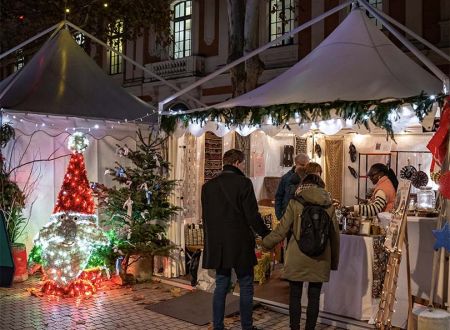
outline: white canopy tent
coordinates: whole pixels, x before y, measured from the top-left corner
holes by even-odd
[[[307,56],[295,65],[277,77],[265,84],[241,96],[213,106],[218,109],[229,108],[239,106],[265,106],[275,104],[304,103],[319,103],[340,100],[358,101],[367,100],[379,100],[391,98],[400,99],[418,95],[422,92],[432,95],[439,94],[442,90],[442,83],[416,63],[389,40],[386,36],[367,16],[363,10],[359,8],[351,11],[339,26]]]
[[[340,101],[356,102],[361,101],[384,101],[401,100],[422,95],[434,96],[442,93],[449,79],[429,61],[425,61],[432,72],[439,76],[439,79],[424,69],[401,50],[368,18],[364,10],[356,6],[335,30],[307,56],[279,76],[259,87],[243,95],[209,107],[179,112],[163,111],[163,115],[184,115],[196,117],[193,113],[213,111],[223,112],[242,111],[244,107],[251,110],[276,106],[312,105]],[[343,128],[351,128],[357,132],[368,131],[350,120],[346,121],[331,111],[332,120],[316,120],[316,122],[303,122],[301,116],[291,118],[287,121],[295,134],[300,135],[317,128],[325,134],[335,134]],[[214,122],[201,123],[194,120],[187,128],[191,133],[198,136],[209,130],[221,136],[235,129],[242,135],[249,134],[258,128],[244,125],[236,126]],[[393,114],[393,132],[399,132],[411,125],[418,125],[419,121],[411,107],[402,107],[400,116]],[[282,130],[283,124],[275,127],[271,124],[271,118],[266,118],[259,128],[272,136]],[[158,103],[160,111],[164,104],[192,88],[191,86]],[[182,134],[186,129],[180,122],[177,128],[177,134]],[[201,80],[204,82],[214,77],[215,73]],[[330,14],[324,13],[323,18]],[[261,51],[268,47],[262,46]],[[254,50],[253,55],[259,52]],[[300,26],[296,31],[301,31]]]

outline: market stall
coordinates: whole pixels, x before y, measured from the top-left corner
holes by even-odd
[[[430,179],[429,171],[432,157],[426,147],[433,134],[434,118],[448,86],[448,78],[428,61],[423,61],[439,79],[434,77],[414,62],[393,44],[367,17],[363,10],[355,8],[326,40],[301,61],[275,79],[244,95],[207,108],[176,112],[166,111],[162,114],[179,119],[169,121],[184,148],[181,157],[192,155],[194,162],[179,170],[179,174],[190,172],[188,188],[197,190],[192,194],[183,196],[183,201],[192,216],[183,220],[190,222],[201,222],[199,203],[200,187],[204,178],[220,168],[214,155],[235,147],[243,150],[249,163],[246,174],[252,179],[262,209],[266,214],[274,193],[274,182],[292,167],[292,155],[303,152],[322,166],[327,190],[344,205],[356,204],[356,197],[365,198],[371,187],[366,173],[373,163],[388,164],[400,178],[405,167],[411,166],[424,171],[428,181],[412,187],[412,194],[420,193],[423,185],[429,185],[434,191],[438,188]],[[362,230],[358,227],[351,233],[344,231],[341,236],[341,265],[328,284],[323,287],[322,312],[373,323],[377,310],[387,257],[383,248],[384,227],[379,225],[376,231]],[[417,276],[413,296],[422,297],[429,268],[423,268],[418,261],[414,267]],[[427,225],[411,226],[411,238],[430,234],[428,225],[433,225],[437,219],[432,217],[422,221]],[[263,287],[275,282],[273,278],[256,290],[255,297],[270,303],[270,294]],[[409,241],[411,254],[420,255],[426,251],[414,238]],[[403,304],[401,312],[394,315],[393,325],[402,326],[406,323]],[[403,278],[399,278],[399,287],[404,288]],[[275,285],[278,289],[284,285],[278,280]],[[408,222],[416,223],[413,218],[408,218]]]

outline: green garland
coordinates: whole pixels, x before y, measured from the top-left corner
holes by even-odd
[[[431,110],[434,102],[442,103],[445,95],[441,94],[433,98],[424,93],[417,96],[388,101],[377,100],[355,101],[344,101],[338,100],[333,102],[317,103],[302,103],[280,104],[267,106],[243,107],[238,107],[221,109],[213,108],[200,112],[195,112],[187,114],[176,114],[162,117],[161,122],[161,128],[168,133],[172,133],[175,129],[178,122],[181,121],[186,128],[190,123],[205,124],[208,119],[223,123],[228,126],[236,125],[239,126],[249,125],[256,126],[261,125],[267,117],[271,117],[273,126],[285,125],[292,118],[300,118],[299,124],[321,120],[326,120],[331,118],[332,110],[335,110],[337,116],[345,120],[350,119],[356,124],[363,125],[368,129],[370,121],[376,126],[385,129],[390,137],[394,135],[390,114],[393,112],[400,116],[399,112],[403,104],[412,104],[416,115],[421,121]]]

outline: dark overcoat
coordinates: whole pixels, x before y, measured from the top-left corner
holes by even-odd
[[[252,183],[237,167],[226,164],[220,174],[203,185],[201,198],[202,206],[202,215],[204,227],[204,250],[202,266],[207,269],[234,268],[247,269],[253,267],[257,262],[255,254],[255,232],[264,237],[269,231],[265,225],[258,211],[258,207]]]

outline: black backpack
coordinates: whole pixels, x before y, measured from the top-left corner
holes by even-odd
[[[294,198],[303,205],[303,211],[301,215],[301,229],[300,236],[298,240],[294,237],[301,251],[307,256],[314,257],[321,255],[324,251],[328,243],[331,226],[331,219],[326,210],[331,205],[318,205],[309,203],[300,197]]]

